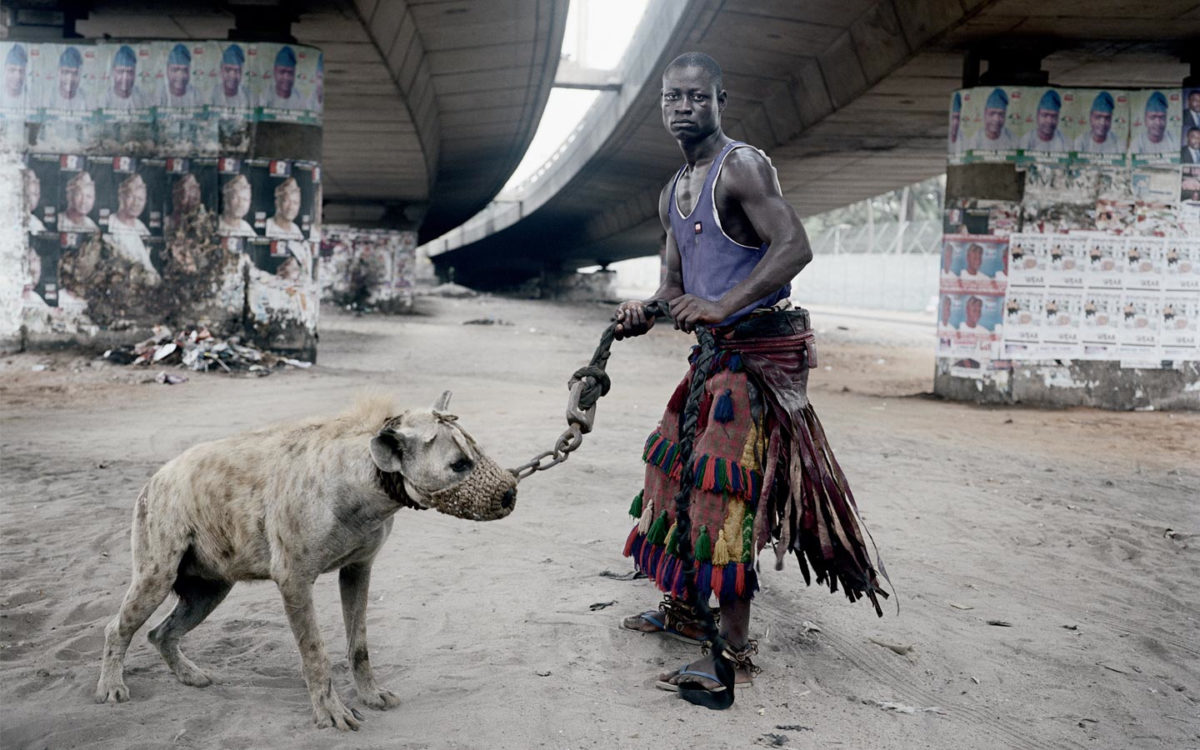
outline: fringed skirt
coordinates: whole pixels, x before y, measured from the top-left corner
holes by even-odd
[[[717,335],[718,349],[706,380],[693,446],[694,482],[689,507],[697,571],[695,584],[701,597],[715,592],[720,599],[751,598],[758,587],[758,557],[768,543],[774,543],[777,569],[790,550],[796,555],[806,580],[841,588],[852,601],[867,595],[881,615],[878,596],[888,596],[879,586],[853,496],[806,395],[807,372],[815,363],[815,353],[804,310],[762,314]],[[691,377],[690,369],[675,391],[659,424],[646,441],[643,454],[646,470],[643,490],[636,495],[629,512],[638,520],[626,541],[624,553],[667,594],[683,596],[685,562],[678,557],[674,503],[683,469],[679,459],[680,422]]]

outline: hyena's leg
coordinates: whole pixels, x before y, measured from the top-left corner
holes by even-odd
[[[179,575],[173,587],[180,598],[172,612],[149,633],[149,639],[157,648],[180,682],[189,686],[204,687],[212,684],[209,676],[182,653],[179,646],[180,639],[204,620],[224,599],[232,587],[232,582],[209,580],[194,576]]]
[[[288,578],[278,582],[288,620],[300,651],[303,672],[312,703],[314,720],[318,727],[333,726],[342,730],[358,730],[360,716],[345,707],[333,687],[330,662],[319,632],[312,599],[312,579]]]
[[[122,702],[129,699],[129,691],[123,680],[123,660],[133,635],[145,622],[166,597],[170,590],[175,568],[172,564],[167,575],[148,575],[146,571],[135,567],[133,580],[125,596],[119,613],[106,627],[101,674],[95,693],[96,702]]]
[[[379,687],[376,683],[369,659],[366,635],[366,613],[371,565],[371,561],[345,566],[338,571],[342,606],[347,637],[348,654],[359,698],[365,705],[381,710],[399,705],[400,698],[390,691]]]

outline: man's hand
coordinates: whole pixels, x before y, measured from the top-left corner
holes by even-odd
[[[615,314],[617,325],[613,334],[616,340],[643,335],[651,329],[655,322],[655,317],[646,313],[645,307],[646,303],[636,300],[632,300],[621,303],[618,307]]]
[[[690,294],[685,294],[670,301],[670,310],[675,322],[675,327],[686,332],[692,332],[697,325],[713,325],[721,322],[728,316],[719,303],[709,301]]]

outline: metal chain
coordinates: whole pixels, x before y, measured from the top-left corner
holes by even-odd
[[[597,401],[609,391],[611,382],[605,371],[612,343],[615,339],[616,320],[605,329],[589,364],[575,372],[568,383],[570,391],[566,413],[568,428],[559,437],[552,450],[543,452],[521,466],[509,470],[518,481],[562,463],[582,444],[582,436],[591,432],[594,421]],[[645,305],[646,314],[657,317],[669,316],[669,307],[665,301],[656,301]]]

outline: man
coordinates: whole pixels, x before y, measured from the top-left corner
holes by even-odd
[[[87,215],[94,209],[95,199],[95,183],[87,172],[81,171],[68,181],[66,188],[67,208],[60,216],[58,222],[58,231],[63,232],[98,232],[100,227]]]
[[[1065,138],[1058,129],[1062,100],[1057,91],[1052,89],[1045,91],[1038,103],[1036,111],[1035,127],[1021,139],[1020,148],[1026,151],[1051,152],[1066,152],[1069,148]]]
[[[1200,89],[1195,89],[1189,92],[1187,99],[1187,107],[1183,114],[1183,127],[1185,132],[1190,128],[1200,128]]]
[[[306,108],[312,112],[320,114],[323,110],[323,82],[324,72],[323,53],[318,53],[314,78],[314,89],[312,95]]]
[[[950,117],[948,152],[953,155],[961,153],[962,149],[962,140],[960,137],[960,132],[962,101],[961,95],[958,91],[953,96]]]
[[[250,183],[244,175],[238,174],[224,185],[222,189],[222,207],[218,227],[218,234],[223,236],[254,237],[255,232],[252,226],[243,218],[250,209],[252,202],[252,192]]]
[[[1186,130],[1186,144],[1181,150],[1181,160],[1183,164],[1200,164],[1200,127],[1194,127]]]
[[[1074,151],[1081,153],[1108,154],[1119,154],[1124,152],[1124,145],[1112,130],[1113,114],[1115,107],[1114,99],[1108,91],[1101,91],[1093,100],[1089,114],[1089,129],[1077,137]]]
[[[660,194],[659,213],[666,235],[664,280],[652,299],[669,301],[676,327],[688,332],[708,326],[718,342],[718,353],[709,372],[693,442],[698,482],[690,494],[691,543],[698,571],[693,582],[702,601],[714,592],[720,601],[720,632],[738,684],[749,684],[756,669],[750,659],[757,647],[749,638],[751,598],[757,586],[755,560],[777,530],[782,534],[777,550],[777,566],[791,548],[816,568],[818,581],[839,581],[851,597],[881,595],[850,494],[805,395],[808,368],[815,365],[806,311],[788,309],[789,282],[813,258],[798,215],[782,196],[775,170],[763,152],[728,138],[720,126],[726,99],[720,66],[708,55],[687,52],[669,64],[663,75],[662,122],[681,148],[686,163]],[[686,559],[679,558],[674,499],[680,483],[674,460],[678,455],[681,411],[686,408],[689,377],[682,382],[646,447],[646,483],[630,511],[638,518],[624,551],[668,595],[660,608],[624,619],[622,627],[647,633],[664,633],[697,642],[706,636],[694,610],[682,599]],[[723,689],[711,655],[660,676],[658,687],[675,691],[683,684],[713,693]],[[626,301],[617,308],[616,338],[643,335],[655,322],[646,312],[647,301]],[[809,490],[824,477],[829,491],[818,497]]]
[[[201,105],[198,94],[190,82],[190,76],[191,54],[186,45],[181,43],[174,45],[168,56],[166,70],[166,94],[164,105],[168,107],[179,108],[193,108]]]
[[[1156,90],[1148,97],[1143,115],[1144,128],[1135,141],[1131,150],[1135,154],[1163,154],[1173,152],[1175,140],[1168,137],[1166,132],[1168,105],[1165,95]]]
[[[236,44],[231,44],[224,50],[220,65],[220,85],[214,87],[211,103],[215,106],[224,108],[249,109],[253,106],[245,87],[242,85],[245,56],[241,47]]]
[[[50,93],[47,106],[52,109],[71,112],[83,112],[91,109],[87,101],[83,90],[80,85],[83,60],[82,56],[76,47],[69,46],[60,55],[59,62],[57,84]]]
[[[982,315],[983,303],[982,299],[977,296],[971,296],[966,301],[965,306],[965,319],[964,323],[967,328],[972,329],[979,327],[979,323]]]
[[[0,108],[8,110],[23,110],[27,107],[25,86],[28,57],[25,48],[20,44],[13,44],[6,55],[5,66],[4,86],[0,93]]]
[[[279,109],[299,109],[303,107],[300,94],[295,88],[296,67],[297,57],[290,46],[282,46],[277,54],[274,63],[272,77],[272,86],[264,95],[261,104],[264,108]]]
[[[34,213],[40,202],[40,180],[32,169],[26,169],[22,170],[25,206],[28,217],[28,232],[34,234],[45,232],[46,228],[43,223]]]
[[[301,240],[305,239],[301,230],[294,222],[299,213],[301,205],[301,192],[297,182],[293,177],[288,177],[274,190],[275,206],[275,214],[267,220],[265,234],[267,238],[278,239]]]
[[[142,238],[149,236],[149,230],[139,217],[146,208],[147,198],[147,185],[138,174],[132,174],[121,183],[118,189],[118,210],[109,217],[110,240],[121,255],[131,262],[141,266],[155,279],[160,275],[154,267]]]
[[[1018,147],[1016,140],[1007,127],[1006,120],[1009,101],[1008,95],[1001,88],[995,88],[989,95],[984,107],[984,121],[982,127],[968,143],[967,148],[973,150],[1012,150]]]
[[[103,108],[117,110],[128,110],[149,108],[153,103],[136,83],[136,73],[137,59],[134,51],[129,45],[121,45],[114,55],[110,70],[111,85],[105,93]]]
[[[966,254],[966,266],[963,272],[964,277],[975,279],[981,276],[980,269],[982,265],[984,252],[982,245],[975,243],[971,243],[967,249]]]

